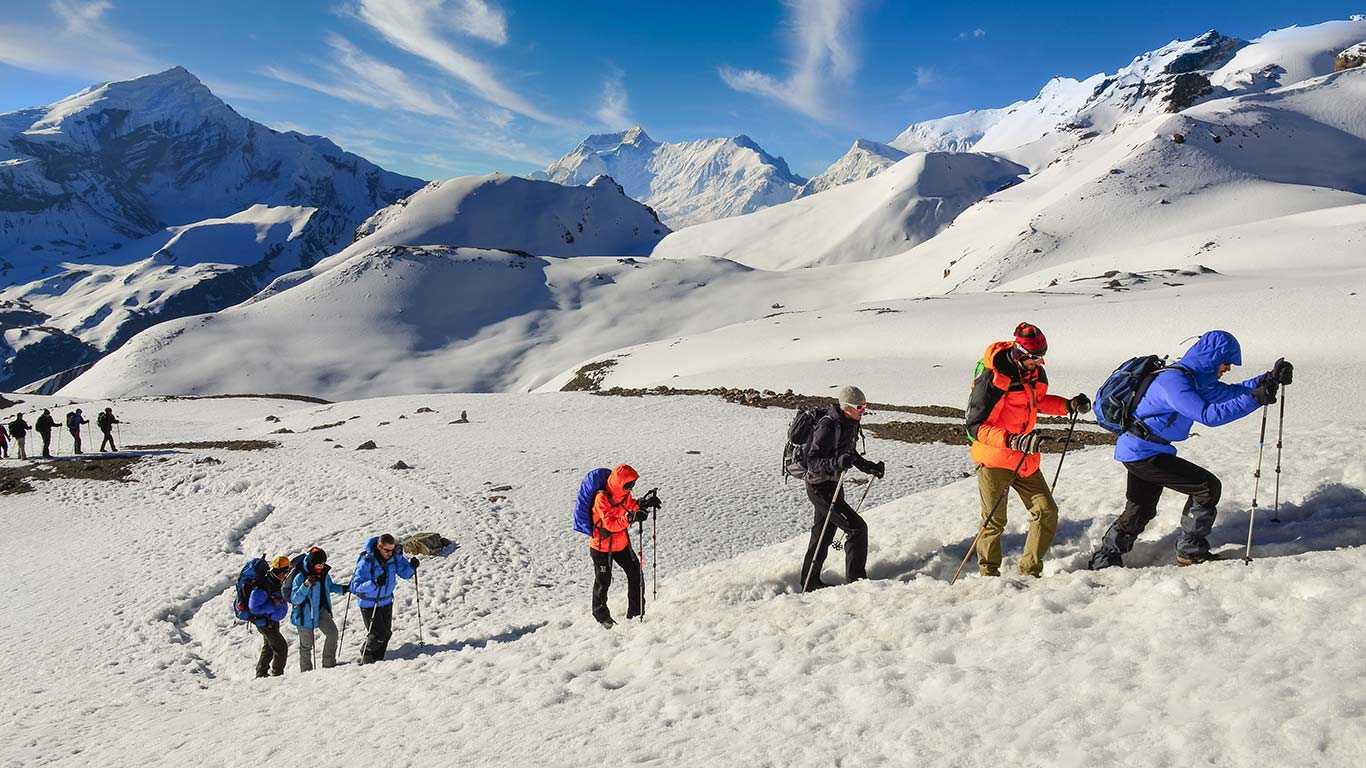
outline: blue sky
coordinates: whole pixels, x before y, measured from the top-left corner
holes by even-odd
[[[684,140],[746,133],[805,175],[817,174],[857,137],[887,141],[911,122],[1030,97],[1053,75],[1081,77],[1122,66],[1137,54],[1211,29],[1249,39],[1271,29],[1346,17],[1366,5],[1308,0],[1043,3],[1012,2],[928,3],[881,0],[752,0],[669,2],[598,0],[235,0],[228,2],[156,0],[7,0],[0,31],[0,112],[51,102],[92,83],[184,65],[244,115],[273,127],[321,134],[394,170],[430,179],[496,171],[525,173],[570,150],[585,134],[641,125],[658,140]]]

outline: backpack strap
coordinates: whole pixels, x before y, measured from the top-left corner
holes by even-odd
[[[1132,422],[1127,432],[1133,434],[1143,440],[1164,445],[1171,445],[1171,442],[1155,434],[1142,419],[1138,417],[1136,411],[1148,390],[1159,375],[1167,371],[1179,371],[1195,382],[1195,375],[1191,370],[1179,364],[1169,366],[1165,365],[1150,373],[1139,385],[1135,390],[1131,407],[1133,411]]]

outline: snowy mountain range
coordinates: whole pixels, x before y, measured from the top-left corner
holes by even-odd
[[[818,176],[811,178],[799,191],[796,197],[801,198],[845,184],[874,176],[905,158],[908,153],[894,147],[865,139],[857,139],[848,151]]]
[[[568,154],[551,164],[540,177],[566,185],[584,184],[598,175],[608,175],[621,184],[627,195],[653,207],[664,223],[675,229],[726,217],[740,215],[793,199],[807,180],[792,172],[783,159],[769,154],[747,136],[669,143],[655,142],[638,126],[622,132],[590,136]]]
[[[99,357],[138,331],[166,318],[220,309],[245,299],[278,274],[308,266],[350,241],[354,228],[374,211],[418,189],[421,181],[386,171],[320,137],[278,132],[241,117],[184,68],[177,68],[129,81],[100,84],[52,105],[0,115],[0,287],[0,325],[4,330],[0,386],[13,387]]]

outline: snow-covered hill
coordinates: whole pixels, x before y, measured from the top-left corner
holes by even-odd
[[[0,305],[9,308],[0,318],[5,335],[0,386],[11,388],[98,357],[141,329],[163,319],[219,309],[245,299],[280,274],[313,264],[350,240],[355,227],[371,213],[418,188],[420,181],[390,173],[322,138],[276,132],[239,116],[182,67],[124,82],[105,83],[48,106],[0,115],[0,287]]]
[[[665,143],[655,142],[639,126],[619,133],[594,135],[548,167],[543,177],[565,185],[583,185],[598,175],[607,174],[623,186],[626,194],[652,207],[664,222],[675,229],[702,222],[748,213],[792,199],[807,180],[793,173],[782,158],[768,154],[748,136]]]
[[[1017,182],[1025,167],[984,154],[935,152],[911,154],[881,174],[744,216],[712,222],[681,230],[666,238],[653,253],[656,258],[690,258],[700,256],[727,259],[761,269],[784,269],[872,260],[898,253],[935,236],[967,208],[988,195]]]
[[[801,187],[797,195],[798,199],[851,182],[869,178],[887,169],[906,157],[908,153],[894,147],[864,139],[857,139],[848,151],[818,176],[814,177]]]
[[[1017,102],[1004,108],[971,110],[967,112],[911,124],[888,144],[906,153],[943,151],[954,152],[968,152],[995,123],[1014,110],[1023,106],[1025,102]]]

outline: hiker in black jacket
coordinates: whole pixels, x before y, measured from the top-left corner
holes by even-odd
[[[68,413],[65,418],[66,425],[73,440],[74,454],[83,454],[81,440],[81,425],[88,424],[88,420],[83,417],[82,409],[78,408],[73,411]]]
[[[56,422],[51,415],[49,409],[45,408],[37,419],[34,426],[36,430],[40,435],[42,440],[42,456],[45,458],[51,458],[50,450],[52,431],[56,426]]]
[[[30,426],[24,419],[22,414],[17,414],[13,420],[8,425],[10,434],[16,446],[17,458],[22,459],[27,459],[25,441],[26,435],[30,428]]]
[[[106,451],[106,443],[109,447],[109,450],[117,451],[112,431],[115,424],[121,423],[114,415],[111,407],[106,407],[97,417],[96,423],[102,433],[103,437],[100,447],[101,453]]]
[[[832,405],[815,426],[807,457],[805,478],[807,495],[814,508],[814,522],[802,569],[803,589],[808,591],[830,586],[819,579],[821,570],[836,529],[843,530],[847,537],[844,545],[846,581],[851,582],[866,578],[868,531],[865,520],[850,507],[843,496],[840,478],[851,467],[878,478],[884,477],[884,462],[871,462],[859,454],[857,447],[861,421],[867,405],[865,395],[858,387],[846,386],[838,392],[838,405]]]

